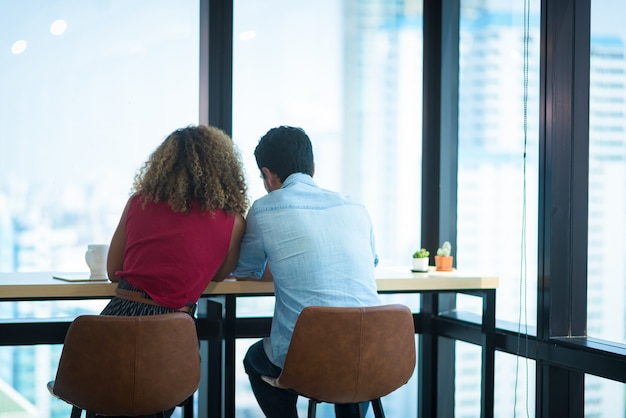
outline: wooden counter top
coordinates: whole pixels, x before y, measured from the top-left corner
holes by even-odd
[[[114,294],[114,290],[117,284],[106,281],[98,281],[70,282],[54,279],[52,275],[61,275],[63,273],[41,272],[31,273],[0,273],[0,300],[27,300],[111,298]],[[498,278],[494,276],[487,276],[463,273],[458,271],[446,272],[436,272],[432,266],[429,273],[412,273],[409,266],[387,267],[379,266],[376,270],[376,277],[378,289],[382,293],[484,289],[494,289],[498,287]],[[203,296],[232,294],[243,295],[273,295],[273,282],[239,281],[235,282],[225,281],[210,283],[205,290]]]

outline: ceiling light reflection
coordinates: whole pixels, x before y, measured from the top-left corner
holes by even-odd
[[[23,40],[19,40],[15,42],[14,42],[11,48],[11,50],[12,54],[17,55],[23,53],[27,47],[27,41]]]
[[[65,20],[59,19],[53,22],[50,27],[50,32],[54,35],[61,35],[66,32],[67,27],[67,23]]]

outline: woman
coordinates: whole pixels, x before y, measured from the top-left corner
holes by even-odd
[[[107,273],[110,280],[118,283],[116,295],[102,311],[102,315],[152,315],[178,311],[193,313],[198,299],[211,280],[221,281],[234,269],[238,256],[240,242],[245,229],[244,214],[248,206],[242,163],[231,139],[222,131],[214,127],[200,125],[178,129],[168,136],[144,164],[135,177],[132,194],[125,207],[111,241],[107,261]]]

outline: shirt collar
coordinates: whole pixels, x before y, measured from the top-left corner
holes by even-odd
[[[317,187],[317,186],[313,179],[310,175],[303,173],[293,173],[287,177],[283,183],[281,188],[285,188],[297,183],[302,183],[313,186]]]

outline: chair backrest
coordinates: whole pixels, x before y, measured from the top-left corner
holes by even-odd
[[[292,389],[305,396],[319,401],[335,403],[353,403],[367,401],[385,396],[406,383],[413,374],[416,360],[414,323],[411,311],[404,305],[386,305],[380,306],[355,308],[335,307],[306,307],[297,320],[282,372],[278,379],[280,385]]]
[[[90,412],[105,415],[135,416],[155,413],[175,407],[193,394],[198,387],[200,379],[200,356],[195,320],[188,313],[178,312],[169,314],[149,316],[113,316],[85,315],[77,317],[70,326],[67,332],[53,388],[54,394],[68,402]]]

